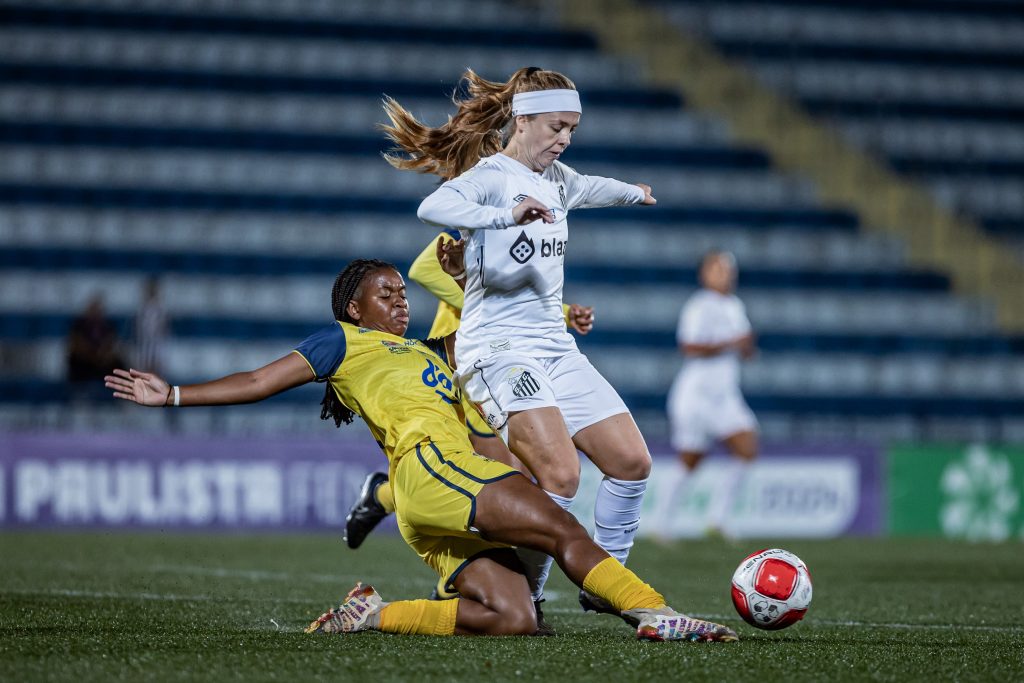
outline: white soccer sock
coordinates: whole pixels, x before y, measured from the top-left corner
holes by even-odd
[[[543,592],[550,570],[553,558],[546,554],[535,550],[524,548],[517,548],[517,554],[524,566],[533,600],[537,601],[543,599]],[[568,511],[576,497],[563,497],[548,491],[544,491],[550,498],[564,510]]]
[[[716,487],[709,503],[707,520],[709,525],[715,529],[722,530],[726,515],[731,511],[736,497],[750,468],[750,462],[732,460],[726,467],[722,477]]]
[[[595,542],[624,565],[639,527],[641,502],[647,486],[647,479],[632,481],[628,481],[605,477],[600,484],[595,503]]]
[[[662,539],[669,539],[673,537],[673,532],[676,517],[679,513],[680,505],[688,481],[690,477],[691,470],[678,461],[673,461],[665,475],[665,479],[658,489],[659,495],[656,500],[656,507],[653,514],[654,523],[656,524],[655,535]]]

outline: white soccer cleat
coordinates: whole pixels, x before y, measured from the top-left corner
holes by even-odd
[[[637,639],[657,641],[728,642],[738,642],[738,636],[732,629],[716,623],[687,616],[666,607],[661,609],[641,609],[629,610],[623,613],[624,619],[627,614],[638,619]]]
[[[338,607],[334,608],[320,616],[317,620],[313,621],[305,631],[307,633],[351,633],[369,629],[367,623],[371,617],[379,613],[385,605],[380,595],[370,586],[364,586],[360,581],[348,594]]]

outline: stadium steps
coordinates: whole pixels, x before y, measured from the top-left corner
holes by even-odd
[[[894,415],[953,417],[1000,418],[1018,414],[1019,397],[1005,399],[970,397],[954,398],[942,397],[886,396],[770,395],[748,393],[746,399],[755,412],[777,413],[781,412],[796,415],[843,415],[865,417],[874,417]],[[49,382],[36,379],[24,380],[6,379],[0,381],[0,402],[31,404],[65,403],[74,399],[66,382]],[[270,398],[262,403],[267,406],[307,403],[312,411],[322,398],[323,388],[316,385],[307,385]],[[620,392],[632,411],[664,410],[665,400],[664,394],[634,394]],[[94,399],[104,394],[101,382],[100,388],[91,394]]]
[[[32,248],[12,247],[0,252],[0,269],[53,271],[102,270],[112,272],[130,272],[156,275],[165,274],[238,275],[257,273],[267,276],[286,275],[335,274],[339,267],[339,256],[219,253],[173,252],[116,249]],[[773,270],[744,267],[742,285],[746,288],[769,288],[851,290],[860,292],[897,291],[942,292],[948,289],[948,279],[942,274],[901,270],[894,272],[877,271],[799,270]],[[697,281],[696,267],[668,267],[570,263],[565,266],[566,279],[576,283],[620,282],[632,284],[659,283],[668,285],[691,284]],[[403,272],[408,272],[410,261],[398,261],[394,264]]]
[[[866,156],[811,119],[796,106],[761,87],[746,72],[699,39],[673,27],[655,8],[637,7],[620,0],[564,0],[564,19],[571,25],[594,31],[610,48],[625,54],[646,56],[654,83],[673,85],[686,93],[690,106],[713,111],[730,121],[739,140],[768,150],[782,169],[801,171],[814,178],[824,201],[854,207],[869,230],[896,231],[909,243],[911,262],[948,271],[958,292],[989,296],[998,303],[1000,324],[1007,330],[1024,330],[1024,299],[1016,295],[1024,286],[1024,268],[982,232],[978,226],[939,207],[927,193]]]
[[[391,199],[378,196],[349,197],[334,195],[234,192],[217,192],[163,189],[0,183],[0,203],[22,207],[35,206],[40,207],[120,209],[182,209],[212,211],[232,211],[283,214],[343,215],[351,213],[370,213],[393,216],[406,220],[415,215],[420,199]],[[753,229],[787,228],[856,230],[857,216],[847,211],[811,208],[749,209],[718,206],[662,207],[655,211],[632,207],[591,210],[574,217],[575,224],[593,221],[627,223],[646,223],[676,226],[746,225]]]
[[[340,156],[377,156],[391,149],[391,144],[380,134],[358,136],[249,130],[192,128],[150,127],[119,125],[30,124],[6,122],[0,130],[0,144],[52,147],[74,146],[99,148],[174,149],[218,150]],[[769,158],[762,151],[731,146],[697,146],[683,147],[632,145],[633,146],[592,144],[573,146],[573,162],[636,164],[688,169],[705,169],[766,170],[770,168]]]
[[[888,354],[927,354],[949,357],[1024,356],[1024,336],[974,335],[881,334],[828,332],[768,331],[757,335],[758,349],[765,353],[805,353],[877,355]],[[300,340],[323,323],[323,319],[281,320],[186,314],[174,315],[170,320],[171,334],[176,340],[277,340],[292,342]],[[73,313],[24,313],[0,312],[0,334],[9,348],[22,344],[65,338],[74,317]],[[587,349],[647,347],[651,349],[672,349],[676,343],[674,331],[666,327],[643,327],[633,330],[596,328],[578,343]],[[127,334],[133,323],[129,314],[115,314],[110,318],[117,328]],[[415,323],[414,336],[425,335],[425,326],[420,321]]]
[[[223,37],[242,36],[266,38],[287,37],[303,39],[326,39],[350,41],[385,41],[402,45],[428,44],[433,46],[470,45],[481,47],[509,46],[517,49],[558,45],[568,48],[596,51],[597,45],[592,35],[582,31],[553,30],[540,27],[506,27],[482,25],[466,26],[451,21],[439,26],[392,21],[351,19],[335,20],[323,17],[312,19],[219,13],[197,14],[144,9],[86,6],[48,6],[14,1],[0,6],[0,21],[3,25],[83,30],[95,29],[125,31],[163,35],[210,35]]]

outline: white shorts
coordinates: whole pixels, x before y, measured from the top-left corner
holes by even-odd
[[[456,374],[463,392],[476,405],[490,426],[507,440],[507,420],[510,413],[542,407],[559,407],[570,437],[584,428],[616,414],[627,413],[628,409],[618,394],[582,353],[575,349],[559,357],[533,358],[510,352],[497,353],[479,360]]]
[[[699,392],[677,380],[669,395],[668,408],[672,447],[679,452],[706,453],[714,442],[740,432],[757,431],[758,422],[738,389],[710,392]]]

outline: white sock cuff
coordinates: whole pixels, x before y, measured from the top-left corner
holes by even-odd
[[[557,504],[564,510],[569,510],[575,500],[576,496],[568,497],[564,497],[546,490],[544,492]]]
[[[641,497],[645,494],[648,483],[648,479],[636,480],[631,481],[612,478],[607,476],[602,480],[601,487],[617,498],[636,498]]]
[[[638,480],[623,480],[614,478],[606,475],[603,479],[611,483],[628,489],[641,490],[645,489],[650,478],[646,478]]]

